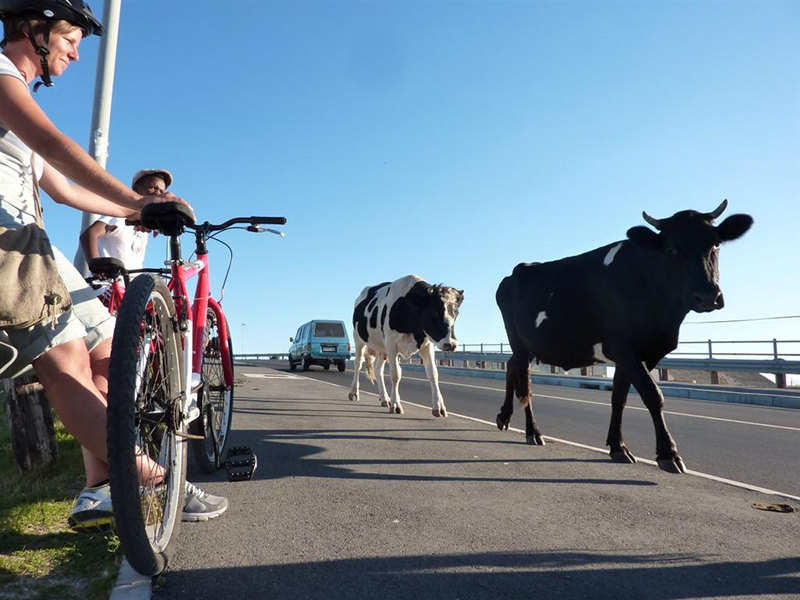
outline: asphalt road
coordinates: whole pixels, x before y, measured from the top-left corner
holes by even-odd
[[[450,381],[443,389],[452,417],[435,419],[428,408],[427,383],[410,371],[403,387],[407,414],[391,415],[370,395],[355,403],[347,400],[348,374],[318,371],[292,373],[253,365],[239,367],[233,442],[249,444],[258,454],[259,466],[253,481],[227,483],[222,473],[210,477],[191,472],[191,478],[210,492],[228,495],[230,510],[211,522],[184,524],[177,539],[178,552],[153,589],[153,598],[175,600],[205,598],[218,600],[259,598],[327,600],[364,599],[420,600],[545,599],[677,600],[687,598],[800,599],[800,512],[783,513],[753,508],[754,503],[786,503],[787,499],[687,475],[669,475],[648,464],[616,465],[600,453],[558,442],[537,448],[527,446],[521,433],[498,431],[492,423],[502,394],[484,380]],[[572,439],[584,434],[591,445],[600,446],[607,426],[608,406],[544,399],[537,416],[547,434]],[[690,443],[692,426],[683,426],[678,415],[668,417],[689,466],[699,471],[702,454],[720,449]],[[649,419],[638,423],[633,411],[625,417],[633,450],[646,455],[653,444]],[[761,435],[726,424],[742,443],[764,444]],[[784,459],[784,470],[796,469],[797,445]],[[768,414],[759,421],[781,424],[780,411],[748,414]],[[455,416],[478,405],[476,417],[490,424]],[[542,388],[552,396],[566,397],[564,388]],[[596,396],[581,389],[579,399],[595,402]],[[577,431],[574,420],[585,422],[586,432]],[[705,406],[696,410],[713,411],[721,407]],[[556,409],[544,408],[552,400]]]
[[[800,453],[800,410],[667,397],[665,401],[666,420],[688,469],[800,497],[800,466],[796,463]],[[610,392],[576,388],[536,385],[534,389],[534,415],[543,435],[604,449],[610,415]],[[500,380],[440,375],[440,387],[449,411],[494,423],[504,398],[504,382]],[[636,392],[632,389],[623,418],[623,435],[634,456],[655,459],[655,437],[651,418]],[[405,369],[401,385],[401,399],[429,407],[431,397],[430,386],[423,372]],[[311,367],[309,371],[296,374],[348,387],[352,384],[352,370],[342,373]],[[516,403],[511,426],[524,431],[524,414]],[[367,392],[378,391],[361,373],[361,390]],[[270,367],[289,372],[283,361],[269,361]],[[506,432],[506,436],[524,444],[518,433]],[[365,393],[364,402],[373,402],[376,397]]]

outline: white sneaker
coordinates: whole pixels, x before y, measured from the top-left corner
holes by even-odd
[[[75,501],[74,505],[68,520],[69,525],[73,530],[82,531],[103,531],[111,528],[113,524],[113,514],[109,483],[100,486],[89,488],[84,488]]]

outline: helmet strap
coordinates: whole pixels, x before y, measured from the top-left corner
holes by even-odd
[[[36,40],[32,25],[27,14],[24,18],[28,28],[29,38],[36,52],[39,56],[42,69],[41,81],[37,82],[34,86],[33,91],[36,92],[43,83],[47,88],[53,86],[53,82],[50,76],[47,58],[49,54],[49,46],[48,48],[50,34],[53,22],[49,20],[45,21],[43,44],[40,45]]]

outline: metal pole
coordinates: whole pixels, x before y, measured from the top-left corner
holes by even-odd
[[[109,131],[118,34],[121,5],[121,0],[104,0],[103,17],[104,32],[100,42],[96,75],[94,103],[89,148],[89,152],[96,161],[105,169],[108,156],[108,135]],[[84,256],[79,244],[74,260],[75,267],[85,275],[89,275]],[[83,213],[80,234],[97,219],[97,215],[90,213]]]

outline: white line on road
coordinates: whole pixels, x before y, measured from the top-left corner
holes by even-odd
[[[691,470],[687,470],[685,474],[730,485],[735,487],[769,495],[779,496],[800,502],[800,497],[790,494],[757,486],[743,482],[728,479],[709,474]],[[547,440],[604,454],[608,454],[609,450],[549,436],[542,436]],[[448,415],[491,426],[496,428],[496,423],[477,418],[448,411]],[[501,392],[505,390],[481,386],[439,381],[446,384]],[[414,406],[426,410],[430,410],[430,406],[423,405],[403,400],[404,405]],[[658,466],[654,460],[636,457],[636,461],[651,465]],[[336,387],[347,389],[344,385],[313,379],[315,381]],[[379,397],[375,393],[359,389],[359,393]],[[524,431],[510,426],[507,430],[524,434]],[[553,396],[545,396],[551,398],[575,401],[575,399]],[[406,377],[403,379],[411,379],[427,382],[427,379]],[[745,423],[755,425],[768,426],[763,424],[735,421],[731,422]],[[607,406],[607,404],[600,402],[578,401],[603,405]],[[685,416],[703,418],[697,415],[686,414]],[[798,428],[782,427],[786,429],[796,429]],[[717,420],[728,421],[727,419],[715,419]],[[681,413],[669,413],[673,414],[683,414]]]
[[[785,426],[755,422],[701,415],[665,410],[664,413],[670,415],[740,424],[794,431],[800,431],[799,427]],[[599,405],[601,406],[610,407],[610,402],[604,402],[541,394],[534,394],[535,397],[547,398],[579,403]],[[450,382],[439,380],[440,385],[447,385],[471,388],[490,391],[504,393],[503,389],[454,382]],[[627,404],[626,409],[630,410],[647,411],[646,407],[631,406]],[[428,380],[423,378],[403,377],[405,379],[427,382]]]
[[[303,379],[305,378],[296,375],[280,374],[272,374],[250,373],[241,373],[244,377],[263,379]]]

